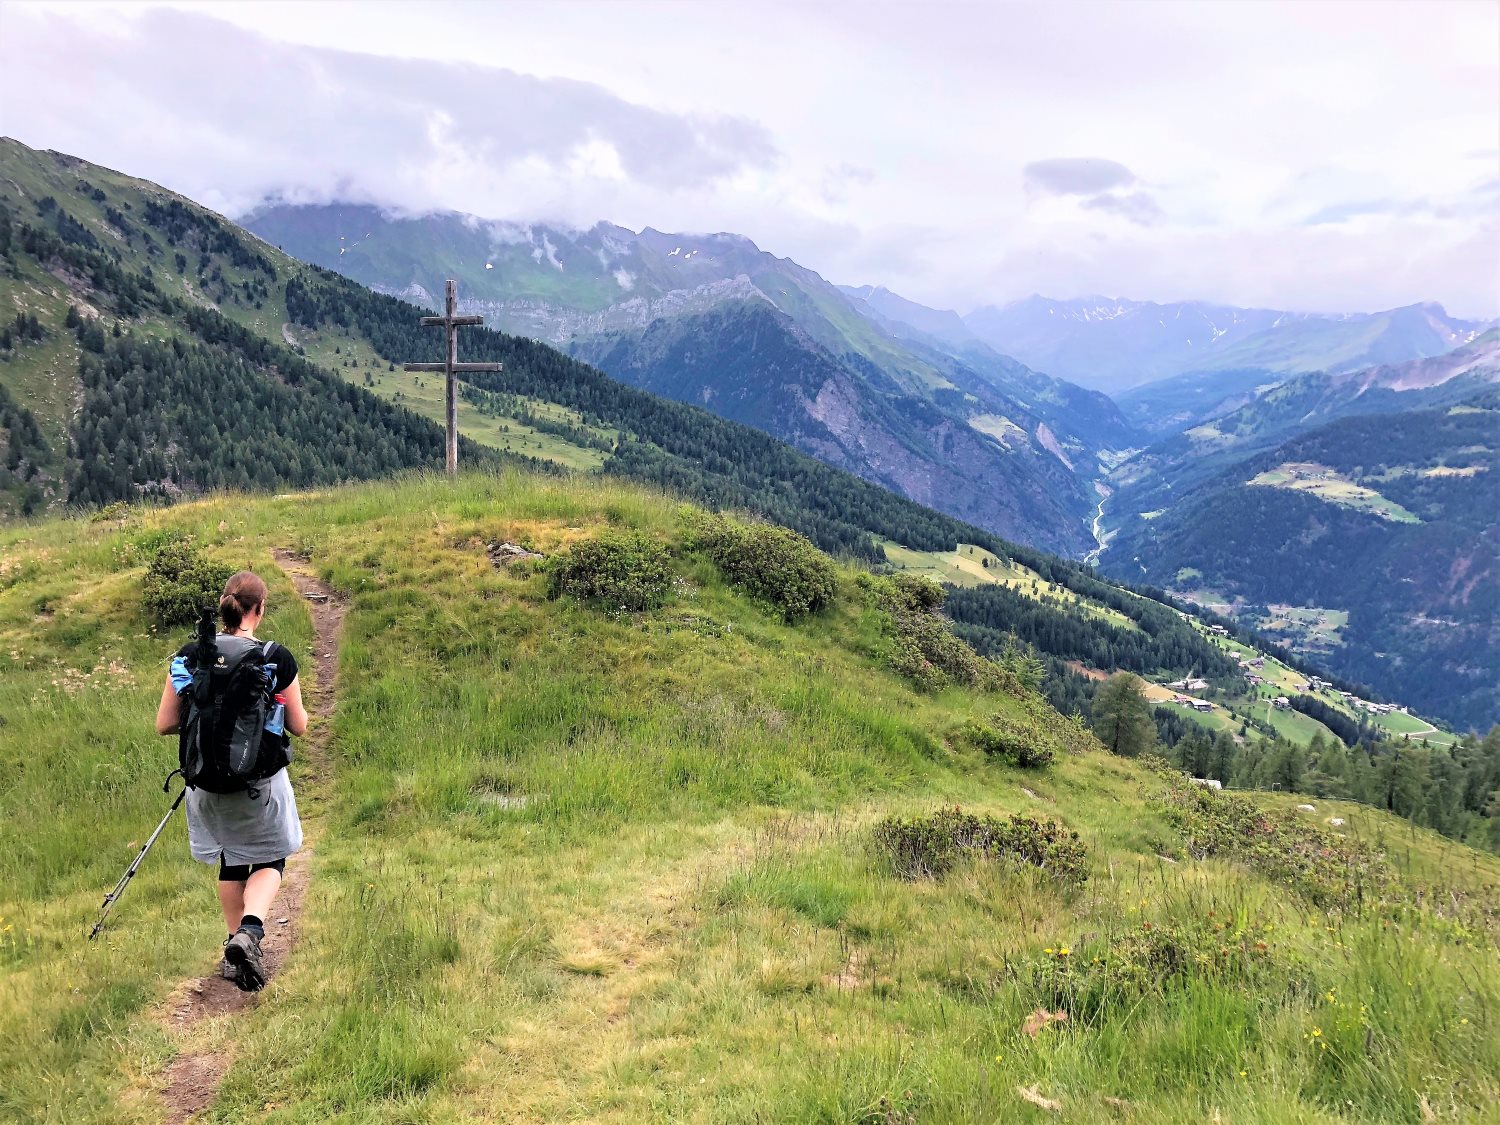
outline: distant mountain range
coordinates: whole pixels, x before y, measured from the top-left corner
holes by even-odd
[[[499,327],[560,347],[616,377],[756,426],[818,457],[998,533],[1075,556],[1093,545],[1087,524],[1097,499],[1092,485],[1105,464],[1139,441],[1111,399],[1035,371],[971,338],[928,323],[922,307],[895,297],[874,304],[737,235],[637,232],[602,223],[586,231],[491,222],[451,213],[402,218],[368,207],[274,205],[246,217],[246,228],[297,257],[335,269],[380,291],[432,305],[445,277],[458,278],[462,306]]]
[[[1099,297],[1063,301],[1035,296],[1000,307],[984,306],[962,319],[965,328],[995,349],[1057,377],[1113,393],[1189,372],[1259,371],[1286,374],[1320,371],[1339,372],[1443,354],[1476,338],[1490,323],[1452,319],[1440,305],[1428,303],[1368,314],[1327,315],[1229,307],[1196,302],[1166,304]]]
[[[1292,377],[1232,408],[1164,438],[1113,471],[1105,522],[1112,536],[1100,562],[1106,573],[1163,586],[1236,616],[1249,627],[1284,632],[1291,646],[1381,690],[1399,690],[1418,705],[1460,724],[1487,725],[1500,713],[1500,441],[1500,330],[1493,330],[1447,355],[1341,374]],[[1303,629],[1308,621],[1344,621],[1331,632]],[[1180,379],[1143,389],[1169,397]]]

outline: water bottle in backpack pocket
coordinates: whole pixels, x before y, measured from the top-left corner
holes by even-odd
[[[285,736],[285,695],[277,694],[274,698],[273,705],[267,717],[264,727],[266,733],[277,736]],[[274,666],[268,665],[267,669],[272,669],[272,675],[274,679]]]

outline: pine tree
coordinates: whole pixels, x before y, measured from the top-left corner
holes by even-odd
[[[1157,744],[1156,726],[1152,718],[1150,705],[1145,696],[1141,680],[1130,673],[1121,672],[1111,677],[1098,690],[1093,701],[1093,728],[1104,745],[1113,752],[1122,756],[1135,757],[1154,749]]]

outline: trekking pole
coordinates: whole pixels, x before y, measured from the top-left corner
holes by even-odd
[[[187,789],[185,785],[152,834],[111,892],[106,895],[103,901],[101,914],[88,936],[88,940],[93,941],[102,929],[113,906],[119,899],[150,850],[183,800]],[[170,773],[163,784],[163,792],[168,791],[171,775]]]

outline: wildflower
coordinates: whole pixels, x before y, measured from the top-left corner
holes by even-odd
[[[1238,1073],[1239,1077],[1243,1078],[1247,1077],[1247,1072],[1245,1069],[1241,1069]]]
[[[1320,1027],[1314,1027],[1312,1031],[1312,1035],[1316,1038],[1322,1036],[1322,1031]]]
[[[1470,1022],[1467,1017],[1463,1017],[1458,1021],[1462,1025],[1466,1025]],[[11,928],[8,925],[7,930]]]
[[[1048,954],[1050,955],[1054,953],[1054,949],[1050,947],[1044,949],[1044,953]]]
[[[1003,1054],[997,1054],[995,1057],[995,1061],[998,1063],[1003,1060]]]
[[[1066,957],[1070,955],[1071,951],[1068,947],[1064,946],[1058,950],[1058,957]]]

